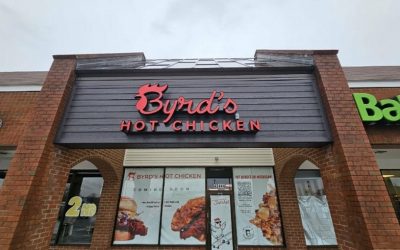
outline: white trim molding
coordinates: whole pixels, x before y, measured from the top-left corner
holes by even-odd
[[[273,153],[271,148],[180,148],[178,149],[128,149],[125,151],[124,166],[150,166],[154,167],[159,166],[187,166],[185,167],[194,166],[245,166],[274,166],[274,160]]]
[[[42,87],[41,85],[4,85],[6,86],[2,85],[4,86],[0,86],[0,92],[37,92],[41,91]]]
[[[400,87],[400,80],[388,81],[376,81],[370,80],[372,81],[348,81],[348,84],[350,88],[395,88]]]

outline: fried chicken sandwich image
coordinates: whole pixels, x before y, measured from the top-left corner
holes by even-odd
[[[267,240],[271,241],[273,245],[281,245],[283,241],[281,233],[281,224],[278,207],[276,193],[275,189],[272,189],[271,191],[264,194],[262,199],[262,203],[259,204],[259,208],[255,211],[256,215],[255,218],[251,219],[250,222],[262,230],[263,235]]]
[[[190,237],[193,237],[200,241],[205,242],[206,238],[205,234],[206,230],[205,222],[206,224],[206,216],[205,197],[197,197],[189,200],[174,213],[171,223],[171,229],[180,233],[180,239],[186,239]]]
[[[147,228],[141,220],[137,216],[137,206],[136,202],[132,199],[128,197],[121,197],[119,205],[118,214],[116,223],[114,239],[117,241],[125,241],[134,239],[136,234],[137,235],[143,236],[147,235]]]

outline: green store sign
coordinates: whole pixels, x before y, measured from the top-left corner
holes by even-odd
[[[354,93],[353,95],[358,111],[363,122],[367,122],[369,123],[382,121],[383,120],[391,123],[395,123],[400,121],[400,94],[393,99],[383,99],[378,101],[375,96],[365,93]]]

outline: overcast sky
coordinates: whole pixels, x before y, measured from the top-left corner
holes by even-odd
[[[144,52],[147,58],[239,57],[253,57],[255,49],[339,49],[339,58],[344,66],[376,65],[400,65],[400,0],[262,0],[258,1],[214,0],[145,0],[139,1],[127,0],[123,1],[97,0],[0,0],[0,71],[48,70],[54,54],[129,52]]]

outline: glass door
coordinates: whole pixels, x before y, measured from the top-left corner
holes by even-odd
[[[210,215],[209,222],[211,238],[210,236],[210,245],[212,250],[233,250],[233,231],[232,224],[231,201],[231,195],[227,193],[217,193],[209,195]]]
[[[209,209],[208,210],[208,249],[215,250],[231,250],[235,249],[236,243],[236,239],[234,233],[233,210],[232,173],[232,169],[228,168],[209,168],[207,171],[207,201]]]

